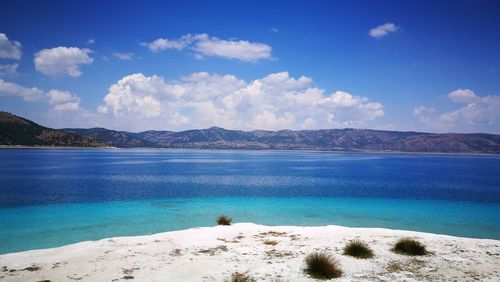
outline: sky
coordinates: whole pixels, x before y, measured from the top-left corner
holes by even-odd
[[[230,129],[253,130],[348,128],[437,132],[480,132],[500,134],[500,1],[147,1],[20,1],[2,0],[0,4],[0,110],[28,118],[43,125],[56,128],[79,127],[101,127],[138,132],[148,130],[184,130],[216,126]]]

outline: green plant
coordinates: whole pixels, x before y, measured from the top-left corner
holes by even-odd
[[[232,219],[230,217],[223,215],[222,215],[217,218],[217,224],[220,225],[231,225],[231,223]]]
[[[374,257],[372,249],[368,246],[368,244],[362,241],[357,240],[353,240],[345,246],[343,250],[345,252],[342,254],[346,255],[361,259],[366,259]]]
[[[315,252],[308,255],[305,260],[306,264],[305,272],[313,278],[320,279],[328,279],[337,278],[342,275],[342,271],[339,266],[337,261],[333,257],[326,253],[319,252]]]
[[[397,253],[407,255],[414,256],[418,256],[425,255],[428,253],[425,246],[419,242],[411,238],[402,238],[397,242],[392,250]]]

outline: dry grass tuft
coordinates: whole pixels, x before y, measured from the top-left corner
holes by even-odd
[[[361,259],[366,259],[371,258],[375,255],[373,255],[373,251],[368,245],[368,244],[362,241],[357,240],[353,240],[344,247],[344,253],[342,254],[346,255]]]
[[[305,272],[313,278],[318,279],[329,279],[341,277],[342,271],[337,261],[333,257],[326,253],[318,252],[314,252],[306,257],[305,261],[306,265]]]
[[[428,254],[428,253],[425,246],[419,242],[411,238],[402,238],[397,242],[392,250],[397,253],[412,256],[420,256]]]
[[[232,218],[229,217],[224,215],[222,215],[217,218],[217,224],[220,225],[231,225]]]

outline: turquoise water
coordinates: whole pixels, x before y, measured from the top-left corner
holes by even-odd
[[[357,227],[379,227],[422,231],[470,237],[500,239],[500,158],[495,156],[437,156],[382,154],[341,154],[314,152],[195,151],[165,150],[0,150],[0,253],[59,246],[85,240],[93,240],[115,236],[141,235],[200,226],[212,226],[216,217],[221,214],[230,215],[237,222],[253,222],[271,225],[323,225],[332,224]]]

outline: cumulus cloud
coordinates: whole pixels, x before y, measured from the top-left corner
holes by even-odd
[[[34,61],[36,70],[46,75],[56,77],[67,75],[73,77],[79,77],[82,73],[79,68],[82,64],[86,65],[91,64],[94,60],[88,55],[92,52],[90,49],[73,47],[58,47],[50,49],[44,49],[36,53]]]
[[[12,64],[0,65],[0,76],[17,76],[18,74],[17,70],[18,66],[17,62],[16,64]]]
[[[272,130],[288,128],[293,129],[309,129],[366,125],[366,123],[384,115],[383,106],[366,98],[339,91],[328,94],[322,89],[313,86],[311,78],[303,76],[296,78],[290,76],[287,72],[273,73],[259,79],[247,82],[232,75],[222,75],[199,72],[188,75],[178,80],[167,80],[160,76],[147,76],[141,73],[126,76],[111,86],[102,103],[98,108],[98,112],[129,124],[138,122],[142,120],[142,124],[156,125],[152,128],[180,129],[209,127],[214,125],[232,129],[268,129]]]
[[[478,98],[472,90],[468,89],[458,89],[456,90],[451,92],[446,96],[452,101],[458,103],[468,103],[476,101]]]
[[[55,90],[51,90],[46,94],[48,98],[48,103],[54,106],[53,110],[57,111],[66,110],[77,110],[81,107],[79,107],[80,103],[80,98],[72,94],[68,91]]]
[[[125,53],[115,52],[114,51],[113,56],[121,60],[133,60],[135,55],[131,52]]]
[[[30,88],[26,87],[10,82],[5,81],[0,78],[0,96],[14,96],[19,97],[28,102],[36,102],[43,101],[53,106],[52,111],[73,110],[78,110],[80,107],[80,98],[74,95],[67,91],[55,90],[55,89],[45,92],[35,87]]]
[[[11,59],[20,60],[22,55],[22,51],[21,50],[22,46],[20,42],[16,41],[12,41],[8,39],[8,38],[5,33],[0,33],[0,58],[5,59]]]
[[[188,48],[194,52],[196,58],[200,58],[214,56],[229,59],[233,59],[250,62],[253,62],[264,59],[270,59],[271,57],[272,48],[268,44],[251,42],[244,40],[225,40],[215,37],[211,37],[206,34],[194,34],[196,35],[187,34],[178,39],[172,39],[160,38],[150,42],[144,42],[140,45],[148,48],[153,52],[157,52],[168,49],[173,49],[182,50]]]
[[[495,127],[500,129],[500,96],[477,96],[471,89],[458,89],[446,95],[450,102],[461,106],[455,110],[439,112],[435,107],[418,106],[414,110],[414,115],[417,116],[418,120],[430,129],[442,131],[447,131],[451,130],[468,132],[483,131],[491,131],[490,129]]]
[[[396,32],[401,28],[396,25],[396,24],[388,22],[388,23],[383,24],[373,28],[369,30],[369,35],[374,38],[381,38],[386,36],[392,33]]]

